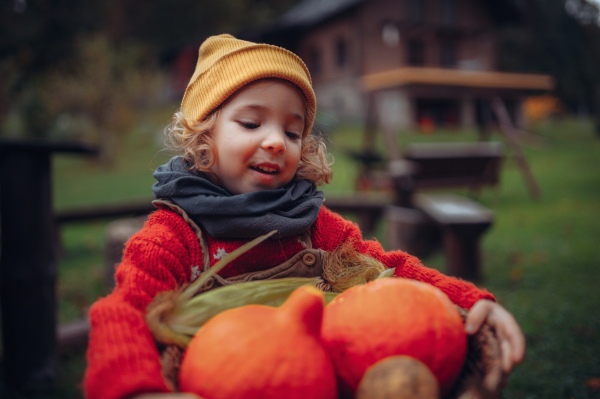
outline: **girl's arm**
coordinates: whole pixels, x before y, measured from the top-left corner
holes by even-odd
[[[134,396],[128,399],[199,399],[200,397],[194,394],[188,393],[153,393],[149,394],[143,394]]]
[[[150,216],[149,223],[127,243],[122,262],[116,272],[117,286],[110,295],[97,301],[90,310],[91,331],[87,354],[88,366],[84,380],[84,387],[88,399],[120,399],[144,392],[169,392],[162,376],[159,353],[155,342],[145,322],[145,311],[147,306],[158,292],[174,289],[190,279],[191,266],[201,264],[201,253],[198,241],[194,233],[180,217],[169,211],[159,210]]]
[[[479,299],[495,300],[492,294],[483,289],[479,289],[472,283],[456,278],[447,276],[434,269],[423,266],[419,259],[402,251],[394,251],[386,252],[377,240],[363,241],[358,226],[322,206],[319,216],[312,229],[312,239],[314,247],[330,251],[336,249],[342,242],[352,241],[357,251],[377,259],[389,268],[396,268],[395,275],[402,277],[425,282],[433,285],[440,289],[457,305],[469,310]]]
[[[312,235],[313,245],[317,248],[328,250],[333,250],[345,241],[352,241],[358,251],[378,259],[386,266],[396,268],[395,275],[429,283],[439,288],[457,305],[466,309],[470,309],[466,320],[465,327],[467,334],[475,334],[486,320],[495,330],[500,342],[504,370],[508,373],[513,365],[522,361],[525,351],[525,338],[518,324],[512,315],[501,306],[495,302],[493,295],[469,282],[446,276],[436,270],[425,267],[417,258],[401,251],[385,252],[377,241],[363,241],[358,226],[344,219],[339,215],[323,207],[313,228]]]

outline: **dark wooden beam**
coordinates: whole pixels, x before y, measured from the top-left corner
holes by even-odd
[[[106,205],[59,211],[55,215],[55,219],[58,224],[73,222],[79,222],[102,219],[116,218],[130,216],[139,216],[148,214],[157,209],[152,203],[152,197],[148,199],[133,203]]]
[[[53,388],[58,372],[58,350],[56,328],[56,290],[57,268],[55,245],[55,224],[52,205],[51,154],[56,151],[89,154],[95,153],[94,149],[85,144],[44,142],[39,140],[1,140],[0,145],[0,299],[2,323],[3,361],[4,380],[8,389],[25,393],[43,391]]]

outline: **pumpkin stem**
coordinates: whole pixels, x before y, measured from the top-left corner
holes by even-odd
[[[304,286],[295,290],[284,303],[279,310],[284,316],[289,318],[303,328],[309,335],[316,336],[320,336],[324,304],[324,296],[322,291],[312,286]]]

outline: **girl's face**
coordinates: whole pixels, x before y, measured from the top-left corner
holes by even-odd
[[[226,101],[222,107],[211,131],[216,150],[216,160],[211,169],[218,177],[221,185],[232,194],[240,194],[283,187],[294,178],[301,157],[302,143],[302,136],[304,129],[304,103],[302,94],[294,85],[282,80],[269,80],[258,82],[240,89]]]

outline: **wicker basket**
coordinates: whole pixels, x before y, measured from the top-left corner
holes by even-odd
[[[467,357],[459,378],[452,389],[443,399],[494,399],[499,397],[508,376],[503,372],[499,342],[493,329],[488,324],[484,324],[478,332],[468,338],[468,346]],[[177,378],[179,366],[183,352],[180,348],[174,345],[158,347],[162,352],[161,362],[164,379],[172,390],[177,391]],[[461,315],[466,318],[467,311],[459,308]],[[340,399],[344,399],[341,395]]]

